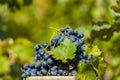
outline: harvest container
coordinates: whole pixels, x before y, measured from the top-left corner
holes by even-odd
[[[37,77],[28,77],[22,80],[77,80],[75,76],[39,76],[41,77],[35,76]]]

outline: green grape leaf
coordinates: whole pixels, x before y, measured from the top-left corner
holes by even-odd
[[[101,77],[103,76],[106,68],[106,63],[103,58],[104,57],[100,57],[97,59],[99,59],[98,72]]]
[[[96,74],[95,73],[90,64],[87,64],[83,62],[81,63],[79,63],[78,68],[77,80],[97,80]]]
[[[56,48],[52,49],[49,53],[53,55],[53,57],[57,60],[63,60],[61,61],[65,63],[66,61],[67,63],[67,59],[73,59],[75,56],[74,52],[76,51],[76,47],[74,43],[72,43],[69,39],[65,39],[64,41],[59,44],[61,45]]]
[[[105,72],[106,67],[106,63],[103,58],[104,57],[98,57],[93,61],[91,63],[93,68],[96,72],[99,78],[102,79]],[[96,65],[96,63],[97,63],[97,64]]]
[[[17,58],[19,61],[25,63],[23,62],[28,62],[32,61],[32,60],[31,56],[32,57],[34,53],[33,45],[29,40],[25,39],[22,39],[20,38],[16,40],[14,45],[13,45],[11,49],[13,53],[15,53],[17,57]]]
[[[2,74],[6,73],[10,71],[10,62],[8,58],[4,56],[1,55],[0,58],[0,74]]]
[[[95,45],[94,46],[92,45],[87,45],[85,48],[85,49],[88,54],[88,55],[92,55],[96,56],[96,57],[101,55],[101,52],[99,48]]]
[[[118,6],[111,6],[111,10],[112,8],[115,12],[120,13],[120,7]]]

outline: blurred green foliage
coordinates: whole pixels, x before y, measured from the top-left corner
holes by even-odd
[[[88,1],[82,0],[0,0],[0,80],[18,80],[22,79],[20,77],[22,69],[23,64],[26,63],[34,61],[32,57],[33,57],[35,53],[33,48],[34,44],[39,43],[50,40],[51,36],[55,30],[65,26],[67,24],[71,26],[73,28],[79,30],[79,32],[83,32],[85,34],[85,38],[84,39],[86,43],[96,44],[101,50],[106,62],[108,63],[107,66],[104,77],[104,80],[120,80],[120,26],[120,0],[86,0]]]

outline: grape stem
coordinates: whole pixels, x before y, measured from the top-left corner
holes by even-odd
[[[98,71],[95,67],[91,61],[90,65],[94,71],[96,75],[97,79],[98,80],[100,80],[100,75],[99,77]]]

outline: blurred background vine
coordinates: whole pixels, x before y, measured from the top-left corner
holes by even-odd
[[[88,1],[82,0],[0,0],[0,80],[21,80],[20,76],[21,74],[22,69],[21,69],[23,64],[29,62],[34,61],[32,57],[35,53],[34,48],[33,49],[34,44],[41,43],[45,41],[48,41],[55,30],[50,28],[50,27],[57,28],[65,27],[66,24],[70,25],[73,28],[79,30],[79,32],[83,32],[85,35],[84,41],[87,43],[97,44],[103,53],[103,55],[108,66],[107,66],[104,77],[104,80],[120,80],[120,0],[86,0]]]

